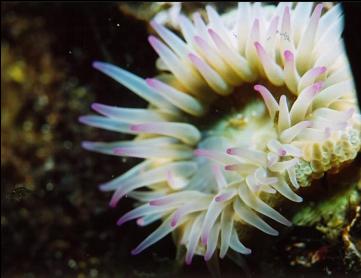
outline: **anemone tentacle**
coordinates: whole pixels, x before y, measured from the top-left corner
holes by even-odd
[[[84,115],[78,120],[90,126],[136,135],[135,140],[112,142],[82,142],[85,149],[111,155],[138,157],[146,160],[124,174],[100,186],[103,191],[115,191],[109,205],[115,206],[123,196],[127,195],[137,201],[137,207],[118,219],[118,226],[135,218],[141,227],[161,219],[162,224],[131,252],[137,254],[173,231],[181,235],[178,243],[187,249],[185,260],[189,265],[194,255],[203,255],[206,261],[217,251],[222,259],[230,248],[242,254],[251,254],[250,250],[239,241],[243,225],[249,225],[275,237],[279,233],[262,218],[267,217],[288,227],[291,223],[268,202],[276,193],[293,202],[302,202],[302,197],[295,192],[301,187],[309,186],[312,180],[321,176],[327,171],[337,171],[344,162],[354,159],[361,147],[361,118],[357,109],[352,77],[342,45],[341,35],[343,27],[342,11],[339,4],[324,12],[323,4],[301,3],[286,3],[265,7],[260,4],[240,3],[236,12],[220,15],[210,6],[206,7],[207,21],[198,12],[193,15],[193,22],[183,15],[179,15],[180,36],[153,20],[151,25],[159,37],[149,36],[149,42],[159,56],[157,63],[158,69],[172,77],[170,82],[158,77],[144,79],[110,64],[95,61],[94,66],[150,103],[147,109],[120,108],[96,103],[91,107],[102,116]],[[218,102],[233,97],[255,99],[235,115],[230,109],[228,117],[211,120],[210,125],[198,125],[199,121],[213,115],[212,107]],[[248,93],[247,84],[254,86],[254,91]]]

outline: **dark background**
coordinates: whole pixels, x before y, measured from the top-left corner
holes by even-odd
[[[176,251],[170,236],[135,257],[130,256],[130,251],[152,231],[156,225],[139,229],[133,221],[119,228],[115,224],[117,219],[131,208],[131,201],[125,199],[114,209],[107,208],[110,194],[99,192],[96,185],[120,174],[139,160],[133,159],[121,160],[115,157],[87,152],[80,147],[81,140],[118,140],[120,135],[83,126],[77,122],[78,116],[90,113],[90,103],[96,102],[127,107],[142,107],[146,103],[91,67],[93,60],[109,61],[143,77],[154,76],[156,54],[148,44],[147,37],[150,30],[144,18],[152,14],[150,3],[71,3],[1,2],[1,132],[1,225],[2,245],[1,273],[5,277],[167,277],[171,275],[191,277],[206,277],[210,275],[202,258],[197,257],[191,266],[181,268],[174,260]],[[247,267],[237,268],[231,261],[225,260],[220,266],[225,277],[233,277],[238,274],[268,277],[271,270],[277,278],[292,274],[297,277],[324,276],[329,272],[343,277],[347,272],[341,261],[343,256],[338,245],[331,245],[329,255],[322,264],[290,266],[294,254],[287,253],[284,248],[294,237],[305,241],[311,249],[326,245],[318,232],[311,228],[301,229],[292,230],[275,240],[256,233],[264,248],[258,247],[258,257],[246,258]],[[347,3],[346,8],[346,42],[360,93],[360,3]],[[219,7],[235,6],[228,3]],[[192,9],[192,3],[185,8]],[[258,261],[259,255],[264,261]]]

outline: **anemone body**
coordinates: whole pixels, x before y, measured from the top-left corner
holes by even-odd
[[[150,103],[146,109],[121,108],[93,103],[92,108],[102,116],[81,116],[80,121],[91,126],[134,135],[134,140],[111,142],[84,142],[83,147],[89,150],[112,155],[143,158],[142,162],[120,176],[100,186],[102,191],[115,191],[109,204],[114,207],[126,195],[136,200],[136,207],[119,218],[118,225],[134,219],[141,227],[159,220],[163,223],[131,252],[136,255],[173,231],[179,236],[177,244],[186,246],[186,262],[190,263],[195,254],[202,255],[208,261],[216,252],[222,259],[230,249],[246,255],[252,251],[242,244],[238,235],[247,224],[273,236],[279,234],[264,218],[268,218],[288,226],[292,224],[271,206],[273,197],[281,195],[293,202],[301,202],[302,198],[297,193],[298,188],[310,185],[312,180],[320,177],[327,171],[337,171],[344,163],[353,160],[360,150],[360,116],[357,109],[354,87],[341,37],[343,26],[342,12],[339,4],[324,12],[323,4],[303,3],[281,3],[277,6],[264,6],[258,3],[240,3],[237,9],[221,16],[210,6],[206,7],[207,21],[197,12],[191,20],[180,14],[178,18],[180,36],[154,21],[150,23],[159,37],[149,36],[149,42],[159,56],[157,65],[162,74],[153,78],[143,79],[113,65],[95,61],[94,66]],[[219,103],[223,103],[221,116],[214,115]]]

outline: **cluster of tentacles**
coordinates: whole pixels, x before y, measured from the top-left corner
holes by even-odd
[[[304,3],[295,4],[281,3],[277,6],[263,6],[259,4],[240,3],[237,9],[221,16],[210,6],[206,7],[207,21],[197,12],[191,20],[179,14],[180,37],[165,27],[155,22],[150,23],[160,38],[151,35],[148,40],[159,56],[157,66],[163,72],[159,76],[145,80],[113,65],[95,61],[94,66],[150,103],[146,109],[122,108],[93,103],[92,108],[102,116],[91,115],[80,117],[80,121],[88,125],[113,131],[136,135],[134,140],[111,142],[83,142],[85,149],[112,155],[145,158],[142,162],[125,173],[100,187],[104,191],[114,191],[110,204],[113,208],[125,196],[136,199],[136,208],[119,218],[118,225],[133,219],[142,227],[161,219],[162,224],[131,252],[137,254],[173,231],[179,234],[179,244],[186,246],[186,262],[190,263],[194,254],[203,255],[207,261],[217,251],[222,259],[230,248],[245,255],[252,252],[240,242],[239,233],[245,225],[250,225],[270,235],[279,234],[260,216],[265,216],[284,225],[292,224],[270,205],[269,201],[278,193],[295,203],[303,200],[294,192],[301,186],[306,186],[329,170],[335,171],[345,162],[354,159],[360,149],[360,118],[355,101],[355,93],[341,37],[343,21],[341,8],[337,5],[325,12],[322,4]],[[211,122],[207,128],[197,127],[197,119],[208,119],[216,102],[233,94],[255,95],[254,99],[239,111]],[[247,83],[255,87],[253,92],[243,90]]]

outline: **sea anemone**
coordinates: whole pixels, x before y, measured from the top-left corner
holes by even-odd
[[[117,156],[143,158],[142,162],[120,176],[100,186],[102,191],[114,191],[110,204],[113,208],[125,196],[135,199],[136,207],[118,219],[118,226],[135,218],[141,227],[159,220],[163,223],[131,252],[137,254],[174,231],[177,243],[186,247],[185,261],[189,264],[195,254],[204,256],[207,261],[217,252],[222,259],[230,249],[246,255],[252,251],[242,243],[239,236],[246,226],[252,226],[274,237],[279,233],[263,219],[267,217],[288,227],[292,223],[276,210],[272,200],[281,195],[293,202],[302,202],[302,198],[296,193],[300,187],[305,187],[328,171],[338,171],[342,165],[354,159],[360,150],[360,116],[357,109],[353,82],[341,37],[343,26],[342,10],[339,3],[325,12],[322,4],[304,3],[271,5],[240,3],[237,9],[221,16],[210,6],[206,7],[207,21],[197,11],[193,16],[192,21],[182,14],[178,15],[181,37],[155,21],[150,24],[160,38],[149,36],[149,42],[159,56],[157,67],[162,73],[154,78],[144,79],[116,66],[101,62],[94,62],[93,66],[150,103],[147,109],[121,108],[95,103],[91,107],[102,116],[90,115],[80,117],[80,122],[95,127],[135,135],[134,140],[111,142],[83,142],[84,149]]]

